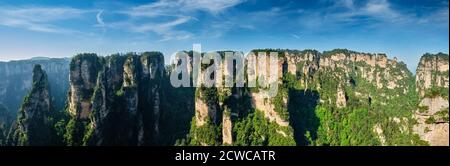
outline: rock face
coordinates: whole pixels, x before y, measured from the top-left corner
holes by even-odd
[[[265,117],[270,121],[275,123],[281,126],[289,126],[289,122],[285,119],[280,116],[278,112],[275,111],[275,105],[270,101],[266,98],[265,98],[259,93],[251,93],[252,103],[253,108],[263,112]],[[283,105],[285,105],[287,104],[287,100],[283,100]]]
[[[91,107],[91,102],[90,100],[95,88],[97,78],[97,74],[101,68],[101,64],[100,60],[96,55],[92,54],[83,54],[73,58],[70,64],[70,88],[68,101],[69,103],[69,113],[73,116],[78,116],[82,119],[88,119],[90,115]]]
[[[281,113],[286,114],[288,112],[276,112],[275,103],[266,97],[266,94],[258,91],[265,88],[255,87],[225,87],[225,80],[217,80],[216,85],[222,85],[219,87],[208,88],[204,86],[197,88],[195,103],[195,117],[192,122],[197,125],[191,127],[191,137],[195,137],[191,140],[191,144],[198,145],[233,145],[236,136],[235,123],[238,123],[238,119],[246,118],[249,113],[260,112],[267,121],[288,130],[281,130],[277,130],[272,134],[288,138],[292,136],[292,130],[290,130],[289,123],[286,116],[282,117]],[[222,56],[222,61],[218,67],[220,69],[214,77],[221,77],[225,78],[229,76],[234,76],[233,72],[227,71],[228,65],[235,65],[226,63],[224,57],[224,52],[216,52]],[[221,132],[215,134],[219,135],[218,140],[212,141],[208,138],[202,136],[204,130],[209,130],[212,128],[219,128]],[[264,76],[275,77],[271,74],[269,66],[266,71],[259,71],[259,67],[256,61],[254,75],[260,75],[264,72],[268,72]],[[215,64],[210,64],[202,68],[202,72],[200,75],[201,80],[198,82],[205,83],[203,79],[208,77],[205,72],[206,68]],[[285,62],[281,61],[277,65],[279,73],[283,73],[282,64]],[[282,98],[283,107],[287,107],[287,97]],[[274,81],[279,80],[281,85],[281,74]],[[248,65],[250,62],[244,60],[244,65]],[[264,57],[270,54],[263,54]],[[266,58],[268,63],[269,58]],[[214,133],[214,131],[209,132]]]
[[[343,91],[341,87],[339,87],[337,92],[336,105],[338,108],[342,108],[346,107],[347,99],[345,98],[347,98],[344,91]]]
[[[425,95],[427,90],[431,88],[436,88],[440,87],[447,88],[449,87],[449,57],[447,54],[440,53],[436,54],[426,54],[421,57],[416,73],[416,78],[417,90],[422,97]]]
[[[421,59],[416,72],[416,89],[420,95],[420,103],[413,116],[418,122],[413,129],[420,137],[431,145],[436,146],[449,146],[449,103],[448,99],[449,83],[449,75],[448,70],[449,56],[445,54],[440,53],[438,54],[425,54]]]
[[[307,144],[314,129],[314,122],[295,122],[304,117],[310,118],[315,115],[308,115],[309,110],[313,112],[317,106],[328,107],[329,111],[361,108],[373,110],[381,110],[402,109],[400,118],[410,115],[415,106],[414,102],[398,103],[416,98],[414,81],[414,77],[403,62],[398,62],[396,58],[389,60],[385,54],[377,54],[361,53],[348,50],[338,49],[321,53],[314,50],[297,51],[293,50],[253,50],[253,53],[262,52],[267,56],[269,52],[278,52],[279,57],[277,65],[279,89],[276,98],[265,98],[261,91],[265,88],[243,88],[244,94],[235,99],[239,101],[247,97],[250,101],[248,110],[235,111],[231,109],[229,114],[224,111],[225,106],[231,107],[223,100],[235,95],[233,89],[227,94],[227,88],[206,88],[199,91],[196,98],[196,112],[194,120],[197,128],[204,127],[209,121],[216,125],[222,124],[221,144],[230,144],[237,135],[233,128],[230,136],[229,128],[235,127],[244,112],[259,111],[270,123],[274,123],[277,129],[275,133],[282,137],[289,138],[296,134],[291,130],[310,133],[302,133],[297,136],[297,144]],[[367,129],[381,145],[397,145],[402,143],[392,141],[397,136],[387,135],[383,132],[389,130],[386,124],[374,123]],[[402,124],[396,125],[396,130],[402,130],[401,134],[409,135],[410,131],[402,131],[409,128]],[[266,67],[267,71],[259,71],[257,66],[255,72],[250,74],[259,75],[263,72],[269,72],[270,68]],[[387,121],[395,115],[382,115]],[[206,145],[204,141],[200,141],[199,145]],[[246,61],[246,65],[253,64]],[[196,139],[200,136],[194,134]],[[224,75],[228,74],[222,71]]]
[[[355,52],[347,50],[337,49],[331,51],[327,51],[322,54],[312,50],[307,50],[299,52],[295,51],[287,51],[289,73],[294,74],[298,74],[304,78],[303,83],[307,88],[308,80],[318,71],[330,71],[334,72],[337,79],[347,79],[347,82],[342,82],[348,84],[350,83],[355,84],[350,81],[348,73],[354,72],[358,76],[363,78],[370,83],[374,83],[378,89],[382,89],[384,87],[388,87],[388,89],[403,88],[409,88],[398,85],[405,80],[403,79],[410,77],[408,71],[404,63],[399,63],[395,60],[388,59],[385,54],[372,54]],[[344,75],[340,75],[342,70]]]
[[[119,54],[103,57],[92,54],[81,54],[72,58],[66,76],[70,82],[66,86],[68,91],[66,112],[69,117],[61,122],[65,126],[64,141],[69,145],[150,145],[173,144],[177,139],[177,144],[204,145],[388,145],[415,145],[422,142],[418,140],[416,134],[431,145],[448,145],[448,55],[442,54],[433,55],[427,54],[421,59],[416,76],[409,72],[405,64],[395,58],[390,59],[384,54],[373,54],[356,52],[342,49],[320,52],[313,50],[253,50],[253,53],[263,52],[262,56],[268,56],[270,52],[277,52],[279,58],[275,69],[268,67],[261,70],[257,65],[253,75],[272,74],[272,70],[278,70],[278,76],[274,80],[278,85],[277,95],[269,99],[263,92],[267,87],[220,87],[175,88],[170,85],[162,54],[157,52]],[[22,105],[17,123],[13,124],[6,143],[13,145],[52,145],[55,132],[52,127],[55,123],[50,120],[56,98],[52,96],[53,82],[60,88],[59,80],[51,80],[39,65],[34,68],[32,89]],[[0,75],[8,79],[0,81],[0,103],[7,98],[1,96],[11,93],[9,87],[13,84],[7,80],[15,77],[19,70],[4,67],[0,62]],[[0,145],[5,143],[3,134],[5,121],[10,121],[0,105]],[[230,64],[222,63],[220,72],[213,76],[201,73],[201,78],[214,77],[228,77],[234,73],[225,70]],[[186,66],[191,76],[194,69],[191,64]],[[248,73],[249,62],[247,59],[244,70]],[[189,52],[188,60],[192,62],[192,52]],[[64,69],[55,67],[54,70],[61,70],[64,76]],[[417,125],[412,126],[412,120],[418,121]],[[203,64],[202,70],[211,65]],[[223,57],[225,52],[216,52]],[[215,82],[221,86],[225,82]],[[247,81],[256,78],[246,77]],[[185,140],[178,140],[186,136]]]
[[[32,87],[32,72],[35,64],[40,64],[47,74],[49,80],[52,84],[50,88],[52,99],[51,99],[55,109],[59,110],[63,109],[66,99],[65,97],[67,94],[69,82],[68,78],[69,74],[69,67],[70,59],[66,58],[45,58],[37,59],[33,59],[4,62],[0,62],[0,103],[3,103],[6,108],[10,111],[12,116],[16,116],[18,110],[24,98]]]
[[[51,137],[54,133],[53,128],[51,124],[50,117],[52,113],[52,109],[50,93],[49,88],[49,83],[47,79],[47,74],[42,70],[40,65],[35,65],[33,72],[33,84],[32,88],[30,92],[25,98],[20,110],[17,121],[17,126],[16,130],[12,132],[10,145],[29,146],[38,146],[51,145],[54,143]]]
[[[223,122],[222,129],[222,133],[223,137],[222,140],[223,140],[222,144],[225,145],[232,145],[233,141],[232,128],[233,127],[232,124],[230,112],[225,111],[223,115],[223,117],[222,124]]]
[[[84,54],[74,57],[71,64],[70,78],[69,107],[69,111],[73,120],[86,122],[83,142],[77,144],[96,145],[150,145],[158,143],[159,129],[159,120],[161,112],[161,99],[163,94],[161,88],[164,72],[164,63],[163,54],[156,52],[147,52],[140,54],[114,55],[107,57],[99,57],[94,54]]]
[[[195,124],[199,127],[203,126],[205,123],[210,122],[215,122],[217,119],[217,113],[219,108],[218,103],[214,103],[212,102],[206,103],[202,100],[199,98],[197,98],[195,102],[195,108],[196,112],[195,117],[196,122]]]
[[[396,58],[390,59],[384,54],[376,54],[356,52],[344,49],[336,49],[331,51],[326,51],[322,53],[312,50],[294,51],[296,50],[284,50],[287,61],[287,73],[294,79],[299,81],[297,88],[306,91],[311,90],[317,94],[319,103],[313,106],[328,107],[329,111],[336,110],[347,110],[351,112],[357,108],[372,110],[378,110],[376,114],[383,112],[388,112],[381,116],[386,119],[397,114],[405,114],[401,117],[409,115],[415,107],[414,101],[417,97],[414,90],[414,77],[403,62],[398,62]],[[377,141],[379,145],[398,145],[399,143],[392,142],[394,138],[390,138],[385,133],[387,125],[383,125],[378,123],[371,123],[367,129]],[[308,109],[299,108],[301,114],[302,111],[308,111]],[[392,110],[401,110],[394,114]],[[303,130],[300,124],[297,130]],[[399,130],[403,126],[399,126],[394,130]],[[320,122],[325,124],[328,122]],[[407,144],[407,141],[402,142]]]
[[[439,96],[433,98],[424,98],[419,105],[419,109],[416,112],[413,117],[417,120],[418,124],[414,126],[413,130],[424,140],[428,141],[430,145],[435,146],[449,146],[449,129],[448,114],[449,106],[448,101]]]

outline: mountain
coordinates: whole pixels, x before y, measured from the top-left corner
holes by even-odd
[[[41,57],[39,58],[34,58],[27,60],[23,60],[4,62],[0,62],[0,77],[2,78],[0,81],[0,102],[10,111],[12,116],[16,116],[18,110],[24,98],[32,86],[32,72],[35,64],[40,64],[46,72],[48,76],[49,82],[51,82],[50,88],[52,95],[52,101],[56,110],[62,110],[64,106],[66,98],[69,83],[68,79],[69,75],[69,67],[70,59],[66,58],[47,58]]]
[[[157,52],[146,52],[141,54],[114,55],[107,57],[99,57],[94,54],[82,54],[74,57],[70,65],[70,88],[68,100],[68,111],[70,118],[67,129],[70,133],[71,137],[68,141],[70,145],[153,145],[158,138],[159,134],[159,117],[161,113],[162,83],[164,72],[164,59],[162,54]]]
[[[242,63],[227,64],[224,59],[225,51],[215,52],[223,57],[220,64],[213,61],[200,66],[199,81],[206,83],[212,78],[228,78],[240,72],[251,74],[231,81],[232,85],[238,84],[238,79],[246,82],[243,87],[211,87],[204,85],[197,87],[173,87],[170,80],[192,75],[196,69],[193,65],[195,59],[192,51],[184,52],[189,56],[176,58],[170,65],[164,66],[164,56],[158,52],[118,54],[102,57],[95,54],[80,54],[73,57],[68,65],[67,102],[64,111],[53,111],[56,104],[49,104],[48,108],[53,113],[43,116],[53,120],[41,125],[53,141],[47,145],[92,146],[125,145],[130,146],[153,145],[190,145],[213,146],[226,145],[249,146],[349,146],[362,145],[379,146],[402,145],[448,145],[448,54],[425,54],[421,59],[415,75],[408,70],[405,64],[395,58],[390,59],[384,54],[363,53],[344,49],[338,49],[322,52],[310,50],[256,49],[251,52],[250,57],[269,57],[271,51],[278,53],[278,59],[271,65],[265,67],[249,58]],[[20,119],[34,119],[27,116],[19,115],[19,120],[11,127],[10,138],[18,133],[27,133],[23,129],[30,120],[22,121]],[[51,94],[42,98],[54,102],[52,88],[54,82],[48,81],[49,90],[33,88],[29,95]],[[21,112],[29,112],[33,110],[47,110],[46,107],[31,107],[29,98],[24,101]],[[248,84],[259,79],[267,79],[279,86],[265,87],[259,83],[254,87]],[[265,91],[274,87],[279,87],[273,97],[267,99]],[[257,78],[253,76],[271,73],[277,70],[279,74],[275,77]],[[231,66],[243,65],[242,70],[230,72],[224,70]],[[209,68],[217,64],[219,72],[212,75]],[[180,67],[188,73],[174,73]],[[214,80],[215,85],[224,85],[227,83]],[[230,52],[238,56],[244,56],[239,52]],[[193,85],[194,80],[188,82]],[[200,54],[204,57],[209,54]],[[180,60],[189,63],[183,64]]]
[[[259,92],[262,88],[243,88],[239,89],[213,88],[202,87],[197,89],[195,104],[195,118],[193,118],[190,133],[184,144],[197,145],[220,145],[224,144],[241,145],[415,145],[424,143],[411,130],[412,113],[416,107],[418,96],[415,90],[414,77],[412,73],[408,71],[405,64],[394,59],[388,59],[385,54],[375,54],[361,53],[343,49],[338,49],[321,53],[314,50],[306,50],[302,51],[288,50],[258,49],[252,53],[265,52],[267,57],[270,52],[278,52],[279,58],[277,69],[280,73],[278,93],[274,98],[264,99]]]
[[[35,65],[33,72],[33,82],[31,90],[25,98],[23,103],[20,109],[18,117],[16,123],[12,129],[10,135],[8,139],[9,145],[26,146],[37,146],[52,145],[56,142],[53,139],[55,134],[52,122],[52,117],[51,117],[53,109],[51,101],[49,84],[47,74],[42,70],[40,65]]]

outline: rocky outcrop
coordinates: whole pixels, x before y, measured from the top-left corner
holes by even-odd
[[[300,57],[294,56],[293,57],[289,56],[289,53],[281,50],[253,50],[251,54],[256,55],[256,59],[252,63],[253,59],[247,59],[247,65],[251,64],[255,64],[255,78],[258,80],[257,87],[254,87],[252,91],[248,94],[251,99],[251,104],[254,109],[263,113],[264,117],[268,119],[270,122],[274,122],[278,125],[284,127],[289,126],[288,118],[280,114],[288,115],[286,107],[288,103],[288,99],[284,92],[276,91],[276,96],[281,99],[279,103],[275,103],[275,99],[268,96],[267,93],[269,88],[266,87],[270,86],[275,80],[278,87],[282,86],[283,73],[289,72],[294,68],[289,69],[289,63],[298,60],[310,59],[313,60],[316,58],[315,54],[307,52],[304,56]],[[278,53],[278,62],[276,67],[271,67],[271,60],[269,56],[272,52]],[[314,64],[312,67],[304,70],[308,70],[305,72],[314,72]],[[264,67],[258,66],[265,62],[261,63],[260,60],[265,60],[266,62]],[[265,83],[261,84],[261,79],[265,79]],[[272,70],[278,70],[276,75]],[[262,58],[258,56],[265,56],[265,58],[261,59]],[[276,108],[278,104],[280,108]],[[260,70],[262,67],[263,71]]]
[[[420,102],[417,109],[412,117],[417,120],[417,124],[413,128],[414,132],[418,134],[420,138],[426,141],[431,145],[436,146],[449,146],[449,103],[448,99],[449,81],[449,76],[448,72],[449,64],[449,55],[440,53],[438,54],[425,54],[421,59],[417,68],[416,75],[416,89],[420,96]]]
[[[416,71],[416,82],[417,86],[416,89],[423,98],[428,90],[432,88],[440,87],[449,88],[449,57],[447,54],[439,53],[437,54],[426,54],[421,57],[419,64]]]
[[[389,89],[402,88],[398,82],[402,82],[408,75],[406,67],[404,64],[397,63],[396,59],[392,60],[387,58],[386,54],[375,54],[361,53],[347,50],[335,49],[337,50],[327,51],[322,54],[312,51],[304,51],[299,53],[290,51],[294,53],[288,53],[289,64],[288,62],[289,73],[294,74],[296,73],[301,75],[306,79],[310,76],[314,75],[314,71],[323,70],[321,71],[329,70],[334,71],[339,74],[337,71],[343,71],[346,73],[355,72],[367,81],[371,83],[375,83],[377,88],[380,89],[387,86]],[[404,68],[397,73],[391,69],[399,68],[397,66]],[[336,75],[341,79],[342,79],[349,75]],[[381,78],[385,78],[389,82],[382,82]],[[308,81],[303,79],[304,84],[306,85]],[[291,58],[293,57],[301,57],[299,58]]]
[[[343,108],[347,106],[347,97],[344,91],[341,86],[339,86],[337,92],[336,104],[337,108]]]
[[[287,117],[280,114],[288,114],[286,110],[279,112],[275,110],[276,105],[272,99],[268,98],[267,93],[262,92],[267,87],[225,87],[226,82],[224,80],[216,79],[215,85],[219,85],[219,87],[213,87],[209,88],[204,86],[197,87],[195,101],[195,117],[193,119],[195,126],[192,126],[190,135],[195,139],[193,144],[204,145],[212,145],[207,143],[212,141],[198,135],[203,134],[204,130],[211,130],[210,127],[221,127],[220,140],[220,144],[227,145],[232,145],[235,135],[234,124],[238,118],[243,118],[253,111],[260,111],[265,118],[270,122],[278,126],[286,128],[286,130],[280,130],[276,133],[284,137],[290,137],[294,134],[288,133],[289,123]],[[257,76],[264,75],[266,80],[275,80],[280,85],[284,71],[285,60],[278,61],[276,68],[279,72],[278,76],[272,75],[269,58],[267,52],[265,52],[267,67],[260,71],[258,60],[254,63],[252,75]],[[218,78],[232,76],[233,72],[227,71],[228,65],[234,64],[227,64],[223,56],[225,52],[216,52],[222,56],[222,61],[218,67],[220,70],[213,76]],[[198,82],[205,83],[205,78],[208,78],[206,69],[214,64],[203,65]],[[284,96],[280,105],[287,108],[288,97]],[[243,62],[246,65],[252,64],[248,60]],[[247,79],[255,78],[249,76]],[[193,66],[191,61],[189,66]],[[251,91],[249,88],[255,88]],[[258,52],[256,49],[254,52]]]
[[[280,116],[278,112],[275,111],[275,106],[270,100],[260,93],[251,93],[252,103],[252,107],[255,108],[255,109],[263,112],[265,117],[270,121],[275,123],[281,126],[288,126],[289,124],[289,122],[285,119]],[[287,105],[287,99],[283,100],[285,106],[286,105]]]
[[[91,99],[96,83],[97,78],[97,74],[101,68],[101,63],[99,58],[94,54],[82,54],[73,58],[70,64],[70,77],[69,75],[70,82],[69,99],[68,97],[69,108],[68,112],[73,116],[76,116],[82,119],[88,119],[90,115],[91,109]]]
[[[196,100],[195,103],[195,108],[196,112],[195,113],[195,117],[196,123],[195,123],[198,127],[203,126],[206,122],[209,114],[212,114],[209,112],[214,112],[212,111],[208,111],[210,110],[206,104],[201,100]]]
[[[416,78],[407,69],[405,64],[395,58],[390,59],[384,54],[361,53],[348,50],[337,49],[321,53],[314,50],[254,50],[254,52],[277,52],[279,57],[276,69],[268,67],[261,70],[257,65],[254,75],[271,74],[274,69],[278,71],[277,83],[279,88],[275,97],[269,98],[263,93],[266,87],[244,87],[240,88],[220,87],[207,88],[203,86],[189,89],[163,88],[163,81],[167,81],[162,54],[154,52],[138,54],[114,55],[103,57],[92,54],[81,54],[74,57],[70,63],[69,78],[67,111],[70,116],[65,135],[69,145],[157,145],[166,138],[174,140],[189,133],[188,143],[194,145],[290,145],[294,144],[303,145],[323,144],[330,145],[355,145],[364,144],[387,145],[408,145],[415,141],[409,140],[411,131],[411,118],[417,119],[418,124],[412,130],[432,145],[448,145],[448,56],[426,56],[421,59]],[[34,130],[32,120],[44,127],[43,132],[53,132],[45,128],[49,124],[41,114],[51,113],[53,100],[47,81],[38,81],[45,75],[36,70],[37,90],[32,90],[21,111],[20,119],[13,127],[10,141],[12,145],[37,145],[45,142],[29,142]],[[172,102],[164,95],[171,90],[181,92],[171,94],[172,98],[189,100],[189,102],[174,102],[173,110],[184,106],[192,112],[186,114],[168,109]],[[229,64],[223,64],[215,77],[226,77],[232,74],[225,70]],[[178,121],[164,122],[162,116],[165,120],[184,119],[192,125],[188,127],[179,127]],[[372,118],[362,124],[353,122],[365,116]],[[10,76],[17,73],[0,67],[0,75],[5,72]],[[5,93],[5,81],[0,80],[0,94]],[[358,130],[359,125],[365,125],[361,132],[351,133]],[[168,118],[163,115],[167,115],[188,118]],[[341,133],[333,131],[336,126],[340,129]],[[190,74],[194,67],[187,65]],[[200,73],[201,78],[206,78],[206,73]],[[411,115],[417,104],[419,108]],[[188,60],[192,62],[192,56],[187,56]],[[339,137],[327,137],[330,135],[339,135]],[[176,135],[170,129],[176,129]],[[364,134],[362,139],[357,134]],[[257,122],[258,127],[251,126]],[[217,52],[223,57],[223,52]],[[209,65],[203,65],[202,70]],[[415,90],[420,94],[420,99]],[[164,125],[170,130],[165,130]]]
[[[379,125],[381,124],[376,124],[373,128],[373,132],[377,135],[378,139],[383,147],[384,146],[386,145],[386,139],[383,133],[383,130],[381,126]]]
[[[370,108],[372,104],[373,109],[393,109],[386,106],[389,105],[397,105],[396,110],[402,107],[393,101],[406,100],[406,95],[411,95],[413,87],[414,77],[408,70],[403,62],[399,62],[396,58],[390,59],[384,54],[377,54],[361,53],[348,50],[338,49],[321,53],[314,50],[306,50],[302,51],[290,50],[257,49],[252,51],[253,55],[269,55],[268,52],[277,52],[279,56],[277,65],[279,89],[275,98],[267,98],[261,90],[266,90],[261,87],[251,88],[242,96],[250,98],[251,108],[257,111],[261,111],[262,115],[269,121],[280,127],[291,127],[292,119],[290,121],[289,101],[295,101],[290,98],[290,93],[297,93],[301,96],[301,91],[314,90],[317,94],[318,99],[321,105],[325,105],[329,107],[343,109],[358,107]],[[207,121],[213,122],[217,120],[216,116],[223,115],[224,106],[222,98],[227,98],[234,95],[231,93],[222,92],[227,88],[210,88],[212,93],[205,93],[201,91],[197,94],[196,103],[195,124],[199,127],[204,126]],[[265,72],[267,74],[272,73],[269,64],[262,72],[258,66],[258,61],[251,63],[251,59],[247,59],[246,65],[254,65],[255,71],[249,71],[247,67],[248,81],[254,81],[252,75],[258,76]],[[227,122],[227,117],[222,117],[222,139],[222,143],[228,142],[228,131],[223,125]],[[280,135],[287,136],[294,135],[287,130],[284,131],[280,130],[276,132]],[[295,89],[290,85],[289,89],[284,88],[287,78],[296,82],[289,82],[289,84],[295,84]],[[384,125],[378,125],[378,130],[373,130],[375,134],[379,131],[385,130]],[[383,144],[389,144],[391,138],[383,137]],[[211,96],[205,97],[201,97],[205,94],[212,94]],[[231,119],[231,127],[235,121]],[[309,106],[314,109],[316,105]],[[405,130],[404,125],[400,129]],[[410,131],[405,131],[406,135]],[[199,100],[202,98],[206,100]]]
[[[449,127],[448,114],[449,106],[448,101],[439,96],[433,98],[424,98],[419,105],[418,109],[413,116],[417,121],[417,123],[412,130],[419,135],[423,140],[427,141],[430,145],[435,146],[449,146]]]
[[[151,145],[157,143],[160,130],[159,125],[159,121],[161,113],[162,84],[164,72],[164,61],[162,53],[152,52],[147,52],[140,54],[113,55],[106,57],[99,57],[94,54],[84,54],[74,57],[71,64],[71,68],[69,102],[69,111],[73,119],[80,121],[88,121],[89,125],[85,129],[85,138],[83,144],[92,145]]]
[[[224,111],[223,115],[222,126],[222,135],[223,145],[232,145],[233,143],[232,127],[231,114],[229,111]]]
[[[32,73],[35,64],[40,64],[43,70],[45,70],[47,74],[49,82],[51,82],[50,90],[52,98],[51,99],[54,106],[55,110],[59,110],[63,109],[66,100],[65,96],[67,95],[69,80],[68,81],[70,59],[66,58],[33,58],[33,59],[4,62],[0,62],[0,103],[3,103],[6,108],[10,111],[11,116],[16,116],[17,113],[22,103],[24,98],[30,90],[32,86]]]
[[[9,140],[12,140],[8,143],[11,145],[28,146],[39,146],[50,145],[55,144],[51,138],[54,133],[53,128],[50,117],[52,113],[51,96],[50,98],[49,84],[46,73],[42,70],[40,65],[35,65],[33,72],[33,85],[31,90],[25,98],[20,110],[17,121],[17,128],[13,129],[10,136]]]

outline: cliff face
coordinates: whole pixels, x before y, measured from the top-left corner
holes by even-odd
[[[314,81],[323,78],[326,72],[331,73],[325,77],[329,77],[335,81],[335,95],[336,100],[330,101],[338,107],[346,107],[348,95],[345,88],[351,86],[356,87],[362,83],[373,85],[375,91],[368,92],[358,91],[353,92],[355,96],[368,98],[371,97],[373,101],[380,101],[380,103],[387,103],[383,99],[389,99],[399,97],[400,94],[406,94],[410,92],[412,87],[411,80],[414,80],[412,73],[408,71],[405,64],[397,62],[396,57],[392,60],[387,58],[385,54],[374,54],[360,53],[347,50],[335,50],[322,53],[319,57],[317,52],[311,51],[305,51],[298,53],[286,53],[288,69],[289,73],[300,77],[300,83],[306,89],[310,88],[323,89],[324,80]],[[372,96],[378,96],[382,98],[373,98]],[[379,95],[374,94],[381,92]]]
[[[260,86],[254,87],[224,87],[225,82],[215,82],[223,87],[172,87],[169,77],[175,65],[169,66],[165,70],[163,54],[157,52],[133,53],[103,57],[92,54],[81,54],[74,57],[69,66],[69,78],[66,113],[68,117],[52,117],[53,91],[53,84],[39,66],[35,68],[32,90],[24,102],[17,122],[13,125],[7,141],[10,145],[50,145],[63,139],[67,145],[174,145],[217,145],[263,146],[272,145],[448,145],[448,55],[440,54],[435,55],[427,54],[422,57],[415,76],[407,69],[405,64],[382,54],[361,53],[343,49],[321,52],[313,50],[288,50],[258,49],[251,52],[258,56],[266,56],[268,61],[269,52],[278,52],[278,61],[272,66],[261,68],[255,63],[255,71],[249,70],[249,66],[254,64],[248,58],[244,63],[244,74],[273,76],[271,71],[278,70],[278,76],[272,80],[279,86],[275,96],[268,98],[264,92],[269,88]],[[236,74],[226,71],[229,64],[225,63],[224,52],[217,52],[222,58],[219,73],[212,75],[206,69],[217,62],[202,64],[200,78],[228,77]],[[188,71],[192,76],[192,52],[188,52]],[[47,140],[35,135],[37,130],[51,136]],[[4,117],[0,107],[0,126],[9,119]],[[5,143],[4,138],[0,132],[0,144]],[[246,81],[257,80],[252,77],[244,77]],[[57,126],[56,138],[54,128],[48,126]],[[48,119],[58,119],[57,124]]]
[[[425,54],[421,59],[416,72],[416,89],[420,95],[420,103],[413,117],[419,122],[414,127],[414,132],[418,133],[422,139],[428,141],[430,145],[445,146],[449,145],[449,103],[448,99],[449,83],[449,56],[445,54],[440,53],[438,54]]]
[[[35,65],[33,72],[33,85],[31,90],[25,98],[18,115],[17,124],[16,128],[12,130],[11,134],[9,139],[11,140],[10,145],[29,146],[39,146],[50,145],[54,144],[53,140],[51,139],[54,134],[52,123],[50,117],[52,114],[52,109],[50,93],[49,88],[49,83],[47,78],[47,74],[42,70],[40,65]]]
[[[426,54],[423,56],[421,58],[416,71],[416,78],[417,90],[422,98],[426,95],[427,90],[434,88],[449,88],[449,59],[447,54],[438,53],[440,54]]]
[[[70,82],[70,88],[68,100],[69,104],[69,112],[72,116],[76,116],[82,119],[88,119],[91,111],[91,99],[94,89],[96,85],[97,75],[101,68],[101,63],[99,58],[94,54],[83,54],[77,56],[73,58],[70,64],[70,74],[69,78]]]
[[[291,84],[289,97],[297,103],[288,110],[291,117],[303,119],[303,116],[317,116],[318,121],[324,125],[317,127],[314,122],[291,122],[295,130],[308,132],[320,135],[333,135],[332,128],[337,125],[348,129],[345,130],[357,130],[345,123],[354,125],[362,121],[366,121],[358,133],[363,135],[357,136],[353,133],[340,132],[339,142],[330,141],[330,136],[326,139],[316,138],[315,143],[323,144],[352,145],[356,144],[381,145],[391,145],[410,144],[413,137],[409,130],[401,132],[404,127],[409,128],[408,122],[415,107],[417,95],[414,90],[414,77],[403,62],[398,62],[396,58],[390,59],[384,54],[375,54],[363,53],[342,49],[337,49],[320,53],[314,50],[294,51],[284,51],[284,59],[287,65],[284,76],[287,83]],[[301,134],[297,140],[311,142]],[[334,121],[326,118],[333,111]],[[400,131],[397,133],[387,133],[386,130]],[[306,105],[306,108],[296,108],[296,105]],[[406,137],[410,139],[399,140],[398,137]],[[350,137],[359,137],[364,138],[359,140]],[[313,114],[308,114],[309,110],[313,110]],[[308,118],[304,120],[308,121],[315,118]],[[322,134],[320,130],[328,131]],[[349,120],[356,117],[360,119]],[[327,111],[322,114],[321,110]],[[401,119],[396,121],[391,119]],[[376,133],[373,128],[377,128]],[[313,100],[308,102],[304,100]],[[308,97],[312,99],[303,98]]]
[[[73,142],[76,144],[97,145],[148,145],[155,144],[158,140],[159,132],[159,120],[161,112],[162,85],[164,70],[164,62],[162,54],[154,52],[148,52],[140,54],[114,55],[107,57],[99,57],[93,54],[84,54],[74,57],[71,64],[70,79],[69,106],[69,110],[72,120],[83,122],[83,138]]]
[[[53,103],[56,110],[61,110],[64,106],[68,88],[69,64],[71,59],[61,58],[50,58],[48,59],[35,59],[4,62],[0,62],[0,85],[0,103],[3,103],[13,116],[16,116],[17,112],[24,98],[32,86],[32,76],[33,66],[36,64],[40,64],[43,70],[45,70],[48,76],[49,82],[53,82],[50,88]]]
[[[293,50],[259,50],[253,50],[254,53],[261,52],[267,56],[272,52],[278,52],[279,59],[277,64],[279,89],[275,98],[265,98],[261,91],[262,87],[226,88],[208,88],[202,87],[197,89],[195,104],[195,116],[191,130],[191,144],[202,145],[232,144],[239,145],[257,144],[255,145],[290,145],[294,138],[296,145],[309,145],[313,144],[324,145],[403,145],[416,144],[409,123],[412,113],[416,106],[418,97],[415,91],[414,76],[408,70],[405,64],[394,59],[389,59],[383,54],[370,54],[338,49],[321,53],[314,50],[297,51]],[[251,129],[245,128],[246,123],[255,118],[264,118],[259,120],[269,125],[265,132],[261,137],[266,141],[260,142],[243,139],[245,132],[251,133],[259,129]],[[219,136],[215,140],[198,133],[204,133],[205,127],[214,132],[216,127],[221,133],[213,132],[208,134]],[[233,103],[240,103],[248,106],[241,110],[234,110],[235,107],[225,100],[233,99]],[[348,133],[344,132],[334,133],[335,128],[348,128]],[[359,130],[360,139],[352,138],[355,133],[351,130]],[[362,129],[354,126],[360,121],[364,121]],[[266,67],[267,71],[260,71],[256,70],[254,74],[265,72],[269,73],[270,68]],[[395,133],[385,132],[393,130],[399,131]],[[222,67],[221,74],[227,74]],[[341,135],[337,139],[332,135]],[[244,64],[249,65],[248,60]],[[408,139],[397,139],[403,137]]]

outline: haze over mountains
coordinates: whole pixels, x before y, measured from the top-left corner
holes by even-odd
[[[389,59],[386,55],[363,53],[342,49],[320,52],[313,50],[292,50],[258,49],[252,52],[264,52],[275,51],[279,53],[280,88],[276,97],[268,99],[260,98],[260,87],[226,88],[173,88],[168,79],[174,65],[165,65],[163,54],[155,52],[119,54],[103,57],[92,54],[80,54],[70,59],[40,58],[29,60],[6,62],[0,62],[0,76],[5,79],[0,80],[0,120],[0,144],[5,145],[204,145],[238,145],[242,146],[259,145],[397,145],[448,145],[448,88],[449,84],[448,63],[448,54],[426,54],[421,58],[415,76],[404,64],[396,59]],[[34,133],[45,133],[47,140],[43,140]]]

